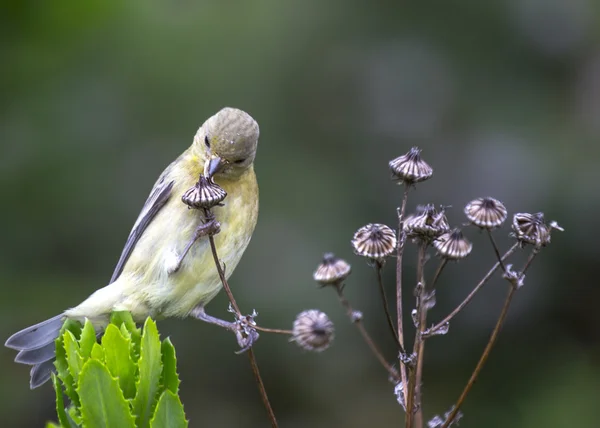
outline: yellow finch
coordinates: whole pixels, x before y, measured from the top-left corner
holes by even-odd
[[[16,333],[9,338],[5,345],[19,351],[15,361],[32,365],[30,387],[35,388],[47,381],[54,367],[55,340],[65,319],[90,320],[100,333],[107,324],[112,311],[123,310],[130,311],[136,322],[143,322],[148,315],[157,318],[193,316],[214,323],[229,324],[204,314],[204,306],[219,292],[222,287],[207,238],[193,239],[209,220],[201,210],[189,209],[182,201],[182,195],[196,184],[201,173],[212,179],[228,193],[223,205],[214,207],[212,211],[222,231],[214,237],[220,259],[225,264],[227,277],[233,272],[249,242],[257,221],[258,209],[258,188],[253,167],[259,134],[258,124],[250,115],[238,109],[224,108],[206,121],[198,130],[190,147],[164,170],[154,186],[128,238],[109,285],[98,290],[80,304],[55,317]]]

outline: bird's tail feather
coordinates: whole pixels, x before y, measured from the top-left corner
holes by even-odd
[[[35,325],[29,327],[14,334],[6,341],[5,346],[19,351],[14,361],[33,366],[31,372],[30,388],[34,389],[46,382],[51,377],[51,373],[55,370],[53,362],[55,355],[55,345],[54,341],[58,337],[64,321],[64,315],[61,314]]]

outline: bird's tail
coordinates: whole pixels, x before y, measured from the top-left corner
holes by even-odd
[[[24,329],[14,334],[6,341],[5,346],[19,351],[15,359],[16,362],[33,366],[30,373],[30,385],[31,389],[36,388],[50,379],[51,373],[55,371],[54,363],[55,355],[55,340],[59,335],[65,316],[61,314],[37,324]]]

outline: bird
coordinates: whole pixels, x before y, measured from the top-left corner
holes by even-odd
[[[17,350],[16,362],[33,366],[30,375],[30,388],[34,389],[45,383],[54,371],[55,343],[64,322],[69,319],[81,322],[90,320],[99,336],[108,323],[112,311],[129,311],[136,322],[141,324],[149,316],[155,319],[192,317],[234,330],[232,324],[207,315],[203,307],[221,291],[222,285],[208,239],[201,237],[208,227],[213,235],[220,262],[226,267],[225,275],[228,279],[239,262],[251,239],[258,217],[258,186],[254,169],[259,133],[259,125],[248,113],[236,108],[225,107],[204,122],[195,134],[191,146],[166,168],[155,183],[129,235],[109,283],[96,291],[81,303],[56,316],[15,333],[6,341],[5,346]],[[182,195],[199,183],[199,177],[210,180],[227,193],[224,203],[210,209],[210,219],[203,210],[192,209],[182,202]]]

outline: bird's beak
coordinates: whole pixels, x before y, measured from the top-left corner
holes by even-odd
[[[225,163],[220,157],[215,155],[211,155],[209,159],[206,161],[204,169],[204,174],[207,178],[211,178],[215,174],[221,170]]]

